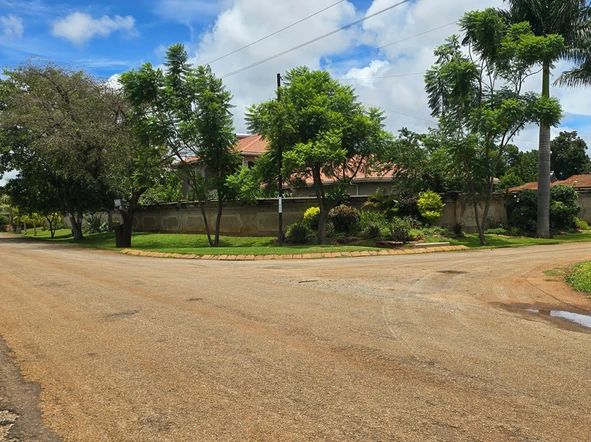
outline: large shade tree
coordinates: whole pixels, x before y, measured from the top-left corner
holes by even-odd
[[[535,36],[547,36],[555,34],[563,36],[565,44],[564,49],[557,54],[547,56],[541,60],[542,70],[542,97],[550,98],[550,77],[553,63],[562,59],[580,63],[585,58],[581,54],[586,52],[591,36],[590,9],[588,0],[506,0],[509,6],[509,10],[503,12],[513,23],[528,22]],[[537,234],[543,237],[549,237],[550,233],[549,213],[550,207],[550,175],[551,171],[550,160],[550,126],[548,122],[540,121],[539,144],[538,197]],[[570,74],[565,76],[563,82],[573,85],[580,83],[585,72],[589,70],[589,62],[580,66],[576,66]]]
[[[391,134],[384,130],[382,112],[375,108],[366,108],[358,100],[352,88],[341,84],[326,72],[310,70],[306,67],[298,67],[287,72],[284,78],[286,84],[281,87],[278,99],[251,106],[248,111],[247,118],[249,129],[264,136],[268,140],[270,148],[261,160],[266,163],[274,163],[277,171],[279,148],[283,150],[283,168],[282,173],[284,177],[312,178],[319,209],[318,240],[320,244],[325,243],[327,222],[329,210],[343,199],[343,186],[350,183],[360,171],[370,172],[379,166],[373,163],[378,153],[391,146],[392,139]],[[326,181],[332,181],[332,186],[326,186]]]
[[[69,215],[75,239],[82,239],[82,217],[85,212],[104,209],[110,200],[106,169],[108,157],[115,147],[112,140],[117,138],[117,118],[105,98],[105,86],[81,71],[74,71],[49,63],[31,63],[3,73],[5,77],[0,86],[0,101],[2,108],[0,114],[0,142],[7,147],[2,156],[3,167],[21,171],[19,184],[21,188],[28,183],[38,191],[46,191],[56,195],[60,202],[61,210]],[[53,201],[53,196],[48,196],[37,201]]]

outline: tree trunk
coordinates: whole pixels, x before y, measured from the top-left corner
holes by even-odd
[[[72,213],[68,214],[70,220],[73,237],[74,241],[82,240],[83,238],[82,228],[81,223],[81,216],[77,217]]]
[[[223,208],[223,202],[219,195],[220,195],[219,190],[218,192],[217,213],[215,228],[215,232],[214,247],[218,247],[219,245],[220,228]]]
[[[318,168],[313,168],[312,172],[314,183],[314,187],[320,212],[319,215],[317,235],[318,244],[323,245],[326,241],[326,235],[328,216],[328,208],[326,202],[324,189],[321,178],[320,169]]]
[[[199,203],[200,207],[202,216],[204,223],[205,230],[210,247],[214,247],[214,244],[211,237],[209,226],[207,218],[204,207],[204,204],[205,203],[201,202]]]
[[[550,238],[550,232],[549,220],[550,204],[550,126],[540,121],[539,142],[539,157],[538,180],[538,199],[537,222],[537,235],[544,238]],[[550,94],[550,63],[545,61],[543,64],[543,79],[542,98],[549,98]]]
[[[119,247],[123,248],[127,248],[131,247],[132,241],[132,225],[134,213],[133,211],[120,210],[121,215],[123,220],[123,224],[121,230],[121,235]]]

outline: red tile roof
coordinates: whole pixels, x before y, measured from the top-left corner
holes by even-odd
[[[591,174],[585,174],[581,175],[573,175],[565,180],[552,182],[551,186],[559,185],[559,184],[572,186],[577,189],[587,189],[591,188]],[[509,193],[516,193],[522,190],[526,189],[533,190],[537,190],[538,186],[538,182],[530,182],[520,186],[514,187],[509,189]]]
[[[254,135],[238,140],[237,146],[238,150],[242,153],[255,154],[260,154],[264,153],[267,149],[267,141],[263,139],[262,135]]]

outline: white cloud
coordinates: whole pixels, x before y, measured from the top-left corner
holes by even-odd
[[[55,36],[64,38],[76,44],[82,44],[89,40],[95,36],[100,36],[105,37],[116,31],[120,31],[132,36],[137,33],[135,29],[135,19],[131,16],[122,17],[118,15],[111,17],[105,15],[96,19],[86,13],[75,12],[53,23],[52,34]]]
[[[361,69],[357,68],[353,68],[349,70],[345,76],[345,78],[355,80],[361,85],[374,89],[375,78],[380,71],[384,72],[384,68],[391,64],[387,61],[376,60],[372,60],[369,65]]]
[[[10,38],[20,38],[23,36],[24,30],[23,22],[21,18],[10,14],[7,16],[0,16],[0,24],[2,28],[2,33],[5,37]]]

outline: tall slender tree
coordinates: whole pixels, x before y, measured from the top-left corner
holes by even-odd
[[[503,13],[514,23],[528,21],[535,36],[545,36],[553,34],[561,35],[564,39],[565,48],[557,57],[542,59],[542,98],[550,98],[550,76],[553,63],[561,59],[581,62],[581,49],[589,39],[591,35],[590,17],[591,13],[588,0],[506,0],[510,8]],[[550,183],[550,125],[541,120],[539,135],[538,203],[537,226],[537,234],[542,237],[549,237]],[[579,67],[570,76],[566,76],[564,82],[575,84],[579,81],[581,72]]]

